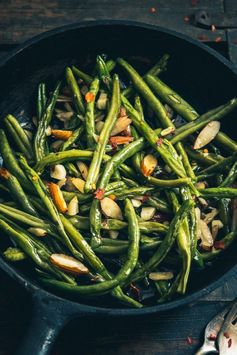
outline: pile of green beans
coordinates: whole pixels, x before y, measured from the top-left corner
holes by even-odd
[[[137,308],[169,300],[189,292],[189,280],[198,272],[202,273],[206,265],[214,262],[226,249],[232,247],[236,238],[237,160],[237,142],[220,130],[199,149],[194,149],[194,142],[202,130],[207,128],[212,121],[224,120],[237,106],[237,99],[233,98],[201,115],[183,98],[165,83],[165,72],[169,64],[169,55],[165,54],[154,66],[141,75],[125,59],[107,60],[105,55],[97,55],[93,71],[89,74],[75,66],[65,68],[65,74],[51,91],[43,82],[39,84],[35,111],[32,115],[35,129],[28,131],[12,113],[3,118],[3,124],[0,130],[0,154],[3,162],[0,168],[0,236],[8,246],[0,252],[8,261],[30,269],[33,277],[46,288],[76,297],[84,302],[101,302],[106,306],[111,297],[117,305]],[[177,120],[182,117],[182,124]]]

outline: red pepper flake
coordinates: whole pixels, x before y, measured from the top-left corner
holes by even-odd
[[[229,333],[225,332],[223,333],[224,337],[226,337],[228,340],[230,337]]]
[[[151,7],[150,10],[151,13],[155,13],[156,12],[156,8],[155,7]]]
[[[199,36],[198,34],[198,39],[202,41],[207,41],[208,39],[208,37],[204,34],[200,34]]]
[[[184,22],[186,22],[186,23],[190,21],[190,17],[188,16],[184,16]]]
[[[198,0],[191,0],[191,6],[197,6],[198,2]]]
[[[192,337],[188,336],[186,340],[188,345],[192,345],[194,342]]]
[[[142,203],[144,203],[148,200],[149,196],[150,195],[144,195],[142,199]]]
[[[158,145],[156,146],[161,146],[162,142],[163,144],[163,139],[161,138],[159,138],[156,143]]]
[[[102,189],[100,188],[96,190],[94,194],[95,199],[102,200],[104,196],[105,190],[106,189]]]
[[[224,241],[215,241],[214,243],[214,247],[215,249],[219,249],[224,250],[225,248],[225,246]]]
[[[211,27],[211,31],[214,32],[216,31],[216,28],[214,24],[212,24]]]
[[[215,341],[217,337],[216,334],[212,334],[212,333],[208,336],[208,340],[213,341]]]
[[[220,37],[216,37],[215,39],[215,42],[218,43],[222,41],[222,37],[218,36]]]
[[[232,344],[232,339],[229,339],[228,342],[228,348],[230,348]]]
[[[95,98],[95,95],[93,93],[89,92],[87,92],[86,96],[85,94],[85,99],[87,103],[93,102]]]
[[[141,296],[141,290],[138,288],[132,283],[130,285],[130,289],[136,299],[139,301]]]

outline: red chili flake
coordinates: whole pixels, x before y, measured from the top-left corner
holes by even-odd
[[[194,342],[192,337],[188,336],[186,340],[188,344],[188,345],[192,345],[193,343]]]
[[[211,27],[211,31],[214,32],[216,31],[216,28],[214,24],[212,24]]]
[[[85,99],[87,103],[93,102],[95,98],[95,95],[93,93],[89,92],[87,92],[86,96],[85,94]]]
[[[216,335],[211,333],[208,337],[208,340],[213,341],[215,341],[217,337]]]
[[[218,43],[222,41],[222,37],[218,36],[220,37],[216,37],[215,39],[215,42]]]
[[[144,203],[148,200],[149,196],[150,195],[144,195],[142,199],[142,203]]]
[[[102,189],[100,188],[96,190],[94,194],[95,199],[102,200],[104,196],[105,190],[106,189]]]
[[[225,249],[225,246],[224,241],[215,241],[214,244],[214,248],[217,249],[221,249],[221,250]]]
[[[163,139],[161,138],[159,138],[156,143],[158,145],[156,146],[161,146],[162,142],[163,144]]]
[[[151,7],[150,10],[151,13],[155,13],[156,12],[156,8],[155,7]]]
[[[228,348],[230,348],[232,344],[232,339],[229,339],[228,342]]]
[[[137,300],[140,300],[141,292],[141,290],[135,286],[135,285],[131,283],[130,285],[130,289],[134,296]]]
[[[198,2],[198,0],[191,0],[191,6],[197,6]]]
[[[226,339],[230,338],[230,337],[229,333],[225,332],[223,333],[224,337],[228,338]]]
[[[184,16],[184,22],[189,22],[190,21],[190,17],[188,16]]]
[[[199,36],[198,34],[198,39],[202,41],[207,41],[208,39],[208,37],[204,34],[200,34]]]

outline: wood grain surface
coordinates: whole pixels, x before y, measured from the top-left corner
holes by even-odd
[[[231,59],[233,63],[237,63],[237,0],[117,0],[84,0],[0,0],[0,58],[16,45],[33,36],[59,26],[86,20],[107,19],[125,19],[160,25],[189,35],[197,39],[204,41]],[[64,328],[55,345],[52,354],[59,355],[81,354],[86,355],[154,355],[160,354],[187,355],[194,354],[201,340],[206,323],[220,310],[237,295],[237,280],[231,279],[221,287],[196,303],[177,310],[143,318],[110,319],[92,318],[74,320]],[[28,294],[13,281],[8,278],[4,273],[0,272],[0,355],[9,355],[14,353],[26,331],[31,315],[31,301]],[[217,29],[212,32],[210,27],[195,24],[195,19],[201,10],[207,12]]]

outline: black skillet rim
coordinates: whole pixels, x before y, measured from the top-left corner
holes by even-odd
[[[37,293],[37,298],[42,299],[49,299],[56,302],[66,303],[67,308],[71,308],[78,312],[82,311],[87,314],[92,314],[116,316],[133,316],[146,315],[169,310],[183,306],[191,303],[217,288],[228,278],[237,275],[237,264],[234,266],[221,277],[204,288],[191,294],[170,302],[153,306],[145,307],[141,309],[115,308],[107,308],[82,304],[56,295],[42,288],[24,276],[7,263],[0,256],[0,268],[8,274],[8,275],[16,280],[34,295]],[[5,64],[19,53],[30,46],[36,44],[42,40],[65,31],[88,27],[107,26],[115,25],[120,26],[131,26],[154,30],[173,36],[190,43],[209,53],[221,62],[237,76],[237,69],[233,64],[220,54],[206,45],[183,34],[158,26],[136,21],[116,20],[109,20],[102,20],[84,21],[56,28],[38,35],[26,41],[8,54],[3,57],[0,61],[0,68],[4,67]]]

